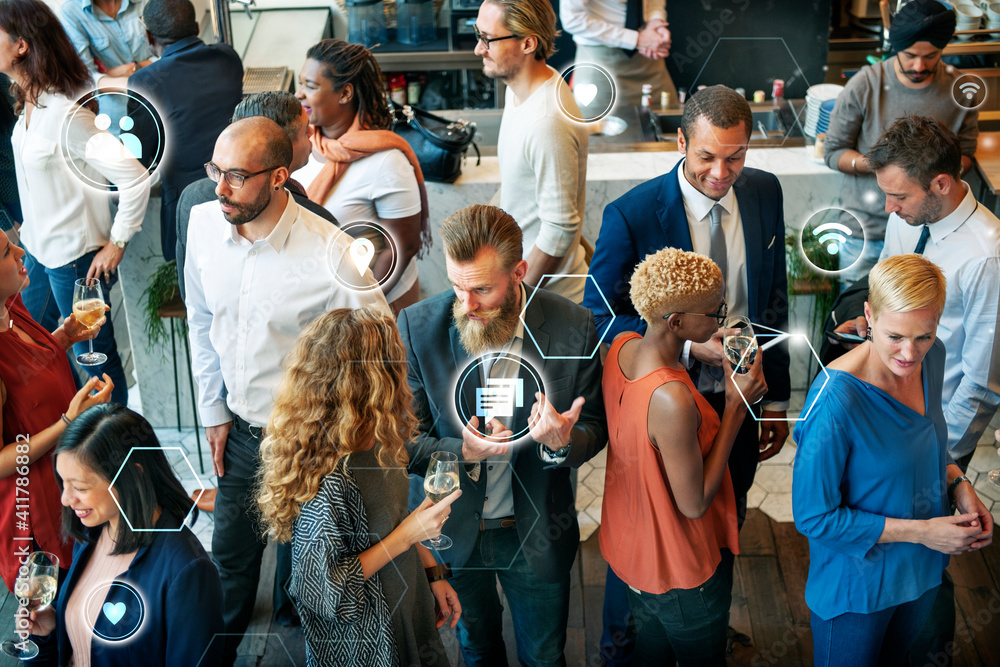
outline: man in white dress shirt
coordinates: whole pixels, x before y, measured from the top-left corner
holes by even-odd
[[[669,55],[672,40],[667,21],[666,0],[560,0],[560,17],[564,29],[573,36],[576,47],[575,64],[594,63],[606,69],[615,77],[619,104],[638,106],[641,101],[641,89],[644,84],[650,84],[657,104],[661,91],[669,93],[672,104],[677,101],[676,90],[663,60]],[[575,83],[599,83],[592,70],[580,69],[574,71]]]
[[[218,202],[209,202],[192,208],[187,241],[185,275],[194,374],[199,387],[199,415],[206,429],[218,482],[212,552],[222,580],[226,629],[225,663],[231,665],[252,614],[264,545],[254,515],[253,483],[258,467],[261,430],[267,424],[275,390],[281,379],[281,362],[304,327],[322,313],[339,308],[356,308],[372,303],[389,309],[369,270],[351,261],[350,238],[321,218],[299,206],[284,187],[292,159],[292,143],[275,121],[259,116],[235,122],[220,135],[206,172],[217,184]],[[342,283],[371,285],[369,290],[351,290]]]
[[[580,111],[564,81],[545,61],[554,51],[556,16],[549,0],[487,0],[480,7],[475,27],[479,38],[475,53],[483,58],[484,74],[506,83],[507,91],[497,146],[500,171],[499,206],[517,221],[522,230],[528,270],[524,280],[527,285],[544,287],[579,304],[583,297],[587,268],[581,237],[585,202],[588,135],[585,126],[571,120],[567,113],[580,118]],[[543,275],[576,275],[542,281]]]

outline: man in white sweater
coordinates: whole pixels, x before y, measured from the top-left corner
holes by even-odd
[[[544,287],[577,303],[582,302],[587,270],[581,238],[584,211],[588,142],[586,126],[570,118],[581,118],[581,113],[566,84],[555,70],[545,63],[554,50],[557,16],[548,0],[488,0],[481,5],[476,23],[478,41],[475,53],[483,58],[484,74],[505,82],[507,91],[498,144],[501,184],[498,205],[517,221],[523,232],[523,241],[529,269],[524,281],[528,285]],[[546,275],[563,276],[543,280]]]

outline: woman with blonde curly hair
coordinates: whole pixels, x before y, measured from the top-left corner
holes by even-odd
[[[748,371],[726,382],[726,406],[721,420],[693,383],[685,367],[679,361],[685,341],[705,342],[717,331],[727,314],[721,269],[708,257],[667,247],[642,261],[632,275],[630,296],[636,310],[648,324],[647,334],[625,333],[615,338],[606,361],[602,383],[610,436],[600,538],[601,552],[616,575],[629,586],[628,597],[637,633],[632,665],[724,665],[731,594],[733,556],[738,550],[736,503],[727,465],[733,442],[746,414],[747,405],[765,394],[760,353]]]
[[[462,612],[456,594],[447,581],[423,570],[438,571],[434,557],[418,542],[438,536],[459,490],[433,506],[428,499],[407,516],[406,445],[416,433],[404,352],[394,320],[380,311],[365,308],[334,310],[316,319],[303,333],[286,361],[285,372],[261,449],[262,477],[257,499],[266,531],[277,541],[292,543],[292,576],[288,587],[303,623],[308,665],[370,666],[449,665],[437,629],[450,617],[453,628]]]

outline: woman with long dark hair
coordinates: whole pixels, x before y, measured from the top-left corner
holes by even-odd
[[[373,54],[363,46],[329,38],[310,48],[300,76],[300,86],[296,94],[307,113],[312,129],[313,154],[309,164],[296,175],[306,183],[310,200],[326,207],[352,236],[363,235],[375,242],[377,251],[383,250],[383,236],[363,227],[351,229],[351,223],[375,223],[392,237],[397,251],[381,251],[371,264],[374,276],[381,284],[394,313],[420,299],[416,260],[423,247],[431,242],[428,220],[428,207],[422,172],[413,150],[405,140],[391,131],[391,121],[380,68]]]
[[[120,405],[108,404],[90,408],[69,425],[56,448],[56,477],[62,490],[63,530],[76,541],[72,564],[53,606],[31,616],[34,641],[40,646],[39,664],[141,665],[145,667],[220,664],[223,643],[214,637],[223,631],[221,589],[216,568],[185,521],[198,512],[171,468],[150,424],[140,415]],[[117,619],[105,611],[110,606],[124,611]],[[118,641],[132,627],[131,641]]]
[[[42,0],[4,0],[0,5],[0,72],[11,78],[17,118],[12,141],[23,222],[20,233],[31,283],[23,293],[24,304],[37,322],[51,332],[72,310],[75,281],[82,278],[101,279],[106,303],[128,241],[139,231],[148,201],[150,183],[145,169],[132,157],[125,158],[118,140],[99,127],[118,123],[120,119],[96,114],[90,109],[78,106],[76,101],[93,87],[89,74],[55,15]],[[93,377],[108,373],[115,385],[111,400],[127,405],[127,384],[110,319],[93,342],[94,350],[108,356],[105,363],[84,368]],[[118,184],[118,209],[113,221],[109,206],[110,191],[95,186],[110,183]],[[76,355],[86,351],[84,345],[76,345]]]

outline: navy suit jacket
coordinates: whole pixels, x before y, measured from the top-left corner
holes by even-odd
[[[600,288],[600,294],[592,281],[587,281],[583,305],[592,309],[599,330],[609,328],[603,340],[609,341],[622,332],[645,332],[646,324],[638,315],[629,297],[630,280],[636,266],[648,255],[669,246],[691,252],[693,248],[686,212],[678,179],[680,163],[670,172],[639,185],[604,208],[602,224],[589,271]],[[743,226],[748,284],[748,315],[752,322],[787,332],[788,304],[782,190],[774,174],[746,167],[733,185]],[[785,401],[790,397],[789,361],[786,343],[781,343],[767,350],[764,357],[764,374],[769,389],[765,401]]]
[[[558,412],[567,411],[578,395],[586,400],[571,438],[571,448],[566,460],[556,466],[541,461],[536,442],[527,437],[514,446],[512,456],[512,488],[516,525],[524,554],[535,575],[546,581],[562,581],[568,575],[578,548],[579,532],[569,470],[598,454],[608,440],[601,386],[602,370],[592,314],[577,304],[545,290],[528,291],[529,303],[524,318],[526,331],[521,355],[542,375],[547,398]],[[462,425],[456,413],[454,396],[459,373],[473,360],[462,346],[452,318],[453,293],[448,291],[402,310],[397,322],[407,354],[408,377],[422,434],[409,447],[411,473],[424,476],[432,452],[449,450],[462,459]],[[468,562],[479,533],[489,472],[484,464],[477,482],[472,480],[465,465],[459,465],[462,495],[454,504],[444,531],[455,543],[443,556],[456,569]],[[525,390],[524,405],[515,411],[513,424],[526,424],[535,397]],[[590,356],[583,359],[556,358]]]
[[[114,579],[132,586],[143,598],[144,614],[141,626],[128,641],[106,642],[95,637],[91,645],[90,664],[96,667],[172,667],[176,665],[216,665],[222,662],[223,638],[215,635],[224,632],[221,585],[216,568],[191,530],[185,529],[158,533],[151,545],[138,549],[127,571]],[[73,560],[65,579],[60,585],[55,606],[57,618],[56,630],[46,638],[31,637],[39,645],[40,655],[31,663],[39,665],[69,665],[72,650],[66,630],[65,608],[68,601],[94,551],[99,533],[95,530],[92,535],[95,543],[77,542],[74,547]],[[133,627],[138,618],[134,597],[122,587],[113,587],[106,593],[105,602],[115,604],[121,602],[127,605],[124,617],[114,626],[104,614],[99,615],[94,629],[107,637],[121,633],[120,628]],[[165,512],[155,526],[159,529],[175,528],[180,523]]]
[[[159,168],[162,185],[161,236],[164,258],[173,259],[175,240],[174,220],[177,202],[182,191],[189,184],[205,176],[204,164],[211,159],[216,141],[221,133],[229,124],[236,106],[242,99],[243,68],[238,54],[226,44],[205,45],[197,36],[190,36],[167,46],[159,60],[131,75],[128,82],[129,88],[142,94],[153,103],[165,126],[166,134],[165,154]],[[135,130],[144,147],[152,144],[155,129],[144,123],[138,123]],[[138,114],[133,117],[140,121],[143,116]]]

